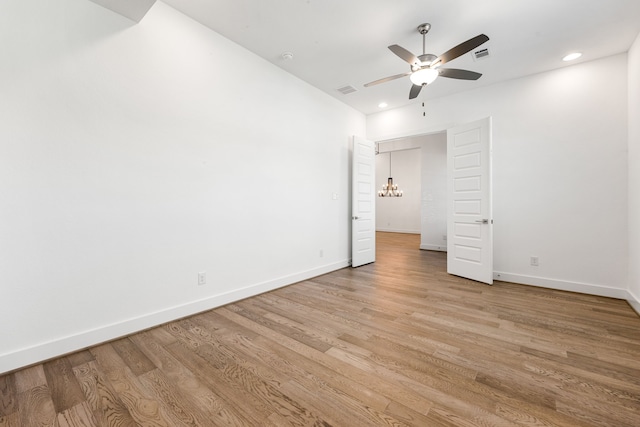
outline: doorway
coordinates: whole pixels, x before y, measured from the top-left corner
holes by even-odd
[[[447,232],[441,236],[447,243],[446,247],[448,267],[448,273],[489,284],[493,284],[493,229],[491,165],[492,161],[492,143],[491,116],[473,122],[457,125],[447,129],[445,139],[446,175],[446,195],[444,199],[446,227]],[[361,168],[356,155],[356,139],[354,136],[354,149],[353,170],[352,221],[361,220],[357,206],[362,203],[358,198],[361,194],[366,195],[366,202],[371,216],[367,234],[371,249],[375,248],[375,175],[374,142],[364,140],[370,153]],[[378,142],[378,153],[384,151],[390,152],[420,147],[419,143],[408,138],[391,141]],[[426,203],[431,198],[429,192],[422,190],[421,196]],[[353,260],[359,248],[352,244],[352,266],[357,266]],[[367,172],[360,174],[367,179],[361,182],[357,178],[359,169]],[[356,242],[357,230],[354,226],[352,230],[352,242]],[[428,220],[431,215],[425,214],[424,219]],[[369,262],[375,262],[374,255]],[[367,251],[373,254],[373,250]]]
[[[389,154],[391,154],[391,170],[394,180],[404,192],[403,197],[397,200],[380,198],[376,201],[376,230],[383,232],[413,233],[420,235],[419,249],[447,252],[447,228],[446,215],[447,211],[446,152],[446,132],[434,133],[378,142],[379,153],[376,157],[376,186],[378,190],[387,181],[389,168]],[[405,168],[412,169],[418,165],[414,173],[403,174]],[[414,203],[403,203],[411,197],[415,199]]]
[[[376,197],[376,231],[381,232],[413,234],[419,235],[421,231],[421,216],[420,212],[421,200],[421,151],[419,147],[414,149],[380,152],[376,156],[376,189],[380,190],[382,186],[388,184],[388,178],[392,179],[394,184],[398,186],[397,192],[402,192],[402,197]]]

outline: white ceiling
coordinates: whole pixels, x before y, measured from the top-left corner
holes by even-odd
[[[434,98],[568,65],[560,60],[564,55],[575,50],[585,53],[577,62],[588,61],[627,51],[640,32],[640,0],[214,0],[163,0],[164,2],[251,51],[323,91],[366,114],[380,111],[378,104],[384,100],[392,108],[425,101]],[[427,52],[439,55],[456,45],[481,33],[488,34],[490,41],[481,46],[490,50],[490,57],[476,62],[470,53],[451,61],[445,67],[467,69],[484,73],[478,81],[468,81],[440,78],[423,90],[417,99],[410,101],[408,95],[411,84],[408,77],[368,88],[362,87],[366,83],[387,76],[409,71],[409,66],[386,48],[392,44],[398,44],[417,55],[422,54],[422,38],[415,28],[426,21],[433,26],[427,37]],[[358,91],[347,96],[335,90],[346,85],[354,86]],[[291,52],[295,57],[291,60],[282,59],[282,52]],[[259,80],[246,84],[261,84]]]
[[[154,4],[156,0],[91,0],[93,2],[131,19],[136,22],[140,21]]]

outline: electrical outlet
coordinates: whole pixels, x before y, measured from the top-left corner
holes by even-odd
[[[322,249],[320,249],[319,253],[319,257],[322,258],[323,258],[324,254]]]
[[[447,239],[447,235],[446,234],[442,236],[442,238],[445,242]]]
[[[539,266],[539,258],[536,256],[531,256],[530,259],[530,265],[533,266]]]
[[[206,284],[206,272],[199,272],[198,275],[198,285],[201,286]]]

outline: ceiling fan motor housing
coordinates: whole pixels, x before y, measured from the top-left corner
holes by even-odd
[[[433,54],[422,54],[417,57],[420,61],[421,62],[423,67],[428,66],[439,57]]]

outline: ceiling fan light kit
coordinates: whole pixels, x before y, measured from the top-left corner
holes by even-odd
[[[410,79],[413,84],[416,85],[422,86],[430,84],[435,81],[439,74],[437,70],[432,68],[423,68],[425,69],[420,69],[414,72],[410,75]]]
[[[398,45],[392,45],[387,47],[397,56],[409,64],[411,71],[404,73],[391,76],[370,82],[363,86],[367,87],[375,85],[407,76],[409,76],[412,83],[409,95],[409,99],[413,99],[417,97],[423,87],[433,83],[438,76],[449,78],[465,80],[477,80],[482,74],[467,70],[439,68],[440,66],[469,52],[489,40],[486,35],[481,34],[458,45],[439,56],[426,53],[426,35],[431,28],[431,24],[425,23],[417,27],[418,32],[423,36],[423,51],[422,55],[416,56],[409,51]]]

